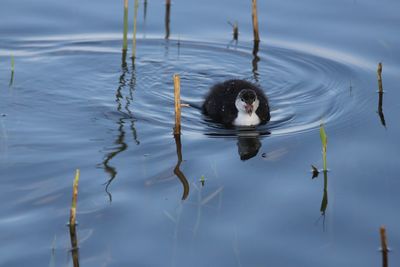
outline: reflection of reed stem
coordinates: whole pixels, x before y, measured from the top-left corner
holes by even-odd
[[[144,23],[146,21],[147,13],[147,4],[148,6],[147,0],[144,0],[144,11],[143,15]]]
[[[165,23],[165,39],[169,39],[170,33],[170,14],[171,4],[171,0],[166,0],[166,6]]]
[[[378,66],[377,70],[378,88],[379,97],[378,102],[378,114],[380,118],[381,122],[384,127],[386,127],[386,124],[383,112],[383,94],[382,75],[382,63],[379,63]]]
[[[388,267],[388,252],[389,252],[387,244],[386,230],[384,226],[381,226],[380,229],[381,248],[382,254],[382,266],[384,267]]]
[[[76,225],[70,225],[69,229],[70,231],[71,246],[72,246],[71,252],[72,256],[73,264],[74,267],[79,267],[79,255],[78,240],[76,230]]]
[[[76,220],[76,211],[78,192],[78,186],[80,173],[79,169],[77,169],[73,185],[73,192],[72,203],[70,211],[70,226],[75,226]]]
[[[258,56],[259,46],[259,41],[257,41],[255,40],[253,44],[253,48],[252,55],[253,53],[252,66],[252,70],[254,77],[254,78],[258,83],[258,75],[259,77],[258,68],[258,62],[260,61],[260,57]]]
[[[173,77],[174,83],[174,89],[175,109],[175,121],[174,134],[176,135],[180,135],[181,131],[181,112],[180,93],[180,79],[179,75],[175,74]]]
[[[380,118],[382,124],[386,129],[386,123],[383,111],[383,92],[379,92],[378,107],[378,114]]]
[[[183,186],[183,189],[182,200],[184,200],[188,197],[189,193],[189,184],[186,177],[180,169],[180,166],[183,160],[182,151],[182,146],[180,136],[179,134],[174,134],[174,135],[176,146],[178,160],[177,164],[174,169],[174,173],[180,180]]]
[[[109,187],[117,175],[117,169],[110,165],[110,161],[119,154],[126,150],[129,147],[125,141],[124,118],[119,118],[118,123],[117,121],[118,127],[118,134],[117,138],[114,143],[118,146],[105,156],[103,163],[104,169],[110,176],[110,177],[106,183],[105,190],[109,197],[109,201],[112,202],[112,196],[109,191]],[[115,96],[115,101],[117,104],[117,108],[118,112],[123,112],[122,101],[123,103],[124,96],[123,92],[127,82],[125,77],[128,72],[128,68],[126,62],[123,62],[121,67],[122,69],[122,73],[119,78],[119,85],[116,91]],[[126,51],[122,54],[126,55]]]
[[[128,25],[128,0],[124,0],[124,7],[123,24],[123,51],[127,51],[128,45],[127,39]]]
[[[327,171],[323,171],[324,175],[324,187],[323,198],[321,204],[320,210],[322,214],[322,215],[326,215],[325,214],[327,208],[328,202],[328,178]]]
[[[252,15],[253,29],[254,41],[260,41],[259,34],[258,24],[257,7],[257,0],[252,0]]]
[[[382,78],[382,63],[379,63],[378,66],[377,73],[378,79],[379,93],[383,93]]]
[[[132,55],[132,56],[133,61],[136,57],[136,38],[137,20],[138,7],[139,5],[138,0],[135,0],[134,7],[134,16],[133,33],[133,38]]]

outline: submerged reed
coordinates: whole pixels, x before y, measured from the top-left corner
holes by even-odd
[[[14,57],[15,56],[11,55],[11,71],[14,72],[15,68],[15,64]]]
[[[253,29],[254,41],[260,42],[258,41],[260,41],[258,25],[257,5],[257,0],[252,0],[252,17]]]
[[[327,136],[324,127],[323,123],[321,123],[320,126],[320,136],[322,144],[323,162],[323,171],[326,172],[327,170],[327,162],[326,158],[327,150]]]
[[[175,113],[175,120],[174,135],[180,135],[181,129],[181,110],[180,91],[180,78],[178,74],[174,74],[173,79],[174,83],[174,87]]]
[[[11,74],[10,79],[9,86],[10,88],[13,84],[14,76],[15,66],[14,57],[15,56],[11,55]]]
[[[76,171],[75,178],[73,184],[73,192],[72,203],[70,211],[70,218],[69,223],[70,227],[74,227],[76,223],[76,211],[78,192],[78,186],[80,175],[80,171],[78,168]]]
[[[125,51],[127,51],[128,47],[128,40],[127,36],[128,32],[128,0],[124,0],[124,7],[123,24],[123,46],[122,50]]]
[[[139,5],[138,0],[135,0],[134,7],[134,16],[133,33],[133,38],[132,55],[132,56],[133,61],[136,57],[136,37],[137,21],[137,17],[138,9]]]
[[[238,23],[237,21],[234,23],[228,22],[228,24],[232,26],[233,34],[233,39],[234,41],[238,41],[239,31],[238,27]]]

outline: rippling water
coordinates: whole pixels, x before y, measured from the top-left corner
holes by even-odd
[[[164,2],[148,2],[145,21],[142,2],[136,61],[122,60],[120,33],[120,6],[99,2],[97,10],[89,12],[90,2],[83,2],[80,10],[71,9],[74,3],[42,1],[38,4],[26,3],[25,9],[10,1],[5,2],[10,14],[29,16],[27,22],[17,21],[2,8],[0,12],[7,23],[0,25],[0,55],[0,151],[1,195],[0,237],[5,245],[0,254],[0,266],[73,266],[69,232],[65,225],[68,219],[72,180],[76,167],[81,170],[78,209],[79,262],[81,266],[265,266],[380,266],[378,228],[385,223],[391,248],[390,263],[395,265],[400,259],[396,250],[400,244],[397,228],[400,217],[396,213],[399,152],[397,147],[399,106],[397,99],[399,37],[394,37],[394,24],[399,21],[395,8],[399,4],[389,1],[382,4],[387,21],[375,24],[384,14],[372,15],[378,3],[373,1],[362,3],[346,1],[326,7],[309,0],[305,11],[295,3],[259,2],[261,14],[270,12],[259,48],[252,43],[247,16],[241,12],[246,5],[237,1],[219,1],[214,8],[204,4],[194,9],[192,1],[174,1],[172,9],[171,39],[164,40]],[[200,106],[209,86],[231,78],[240,78],[259,84],[269,97],[272,117],[269,124],[252,129],[226,129],[202,116]],[[191,107],[183,108],[182,135],[179,139],[172,135],[174,107],[172,75],[176,73],[181,76],[181,99]],[[328,173],[311,180],[310,164],[322,168],[319,128],[323,122],[328,134]],[[229,4],[237,16],[241,33],[237,44],[230,41],[228,20],[233,21],[235,16],[216,16]],[[382,59],[384,93],[380,108],[375,64]],[[374,41],[362,43],[372,34],[364,29],[376,24],[377,45]],[[354,35],[359,29],[352,45],[332,39]],[[10,86],[10,54],[15,56],[15,72]],[[323,35],[328,28],[342,30],[327,36]],[[53,14],[33,18],[28,14]],[[71,26],[80,23],[83,28],[72,30]],[[266,17],[261,17],[261,25],[265,25]],[[204,21],[204,11],[211,18]],[[355,23],[343,27],[349,20]]]

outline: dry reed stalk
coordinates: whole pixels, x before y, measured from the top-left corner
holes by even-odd
[[[381,77],[382,71],[382,64],[380,61],[378,64],[377,74],[378,76],[378,80],[382,81],[380,80],[382,80],[382,75]]]
[[[379,93],[383,93],[382,78],[382,65],[381,61],[378,65],[377,74],[378,79]]]
[[[134,7],[134,16],[133,33],[133,38],[132,55],[132,59],[135,59],[136,57],[136,37],[137,21],[137,17],[138,9],[139,5],[138,0],[135,0]]]
[[[74,227],[76,223],[76,211],[78,192],[78,186],[80,174],[80,170],[78,169],[77,168],[73,185],[73,192],[72,203],[70,211],[70,222],[69,220],[70,227]]]
[[[123,24],[123,51],[127,51],[128,45],[127,37],[128,27],[128,0],[124,0],[124,7]]]
[[[260,41],[259,34],[258,24],[257,7],[257,0],[252,0],[252,15],[253,29],[254,41]]]
[[[176,135],[180,135],[181,129],[181,111],[180,92],[180,78],[178,74],[176,74],[173,77],[174,85],[174,89],[175,109],[175,121],[174,134]]]

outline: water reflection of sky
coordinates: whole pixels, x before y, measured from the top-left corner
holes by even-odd
[[[120,40],[122,21],[122,3],[106,1],[3,1],[0,5],[0,100],[0,160],[0,172],[2,177],[0,235],[8,247],[0,252],[0,266],[41,266],[49,262],[70,263],[68,230],[64,227],[67,218],[73,174],[78,166],[81,170],[80,196],[78,202],[78,234],[81,263],[87,266],[120,266],[130,264],[157,266],[253,266],[261,264],[283,266],[379,266],[379,225],[387,225],[389,244],[394,250],[389,254],[392,264],[399,262],[398,213],[398,145],[399,128],[398,79],[400,38],[397,33],[400,5],[397,1],[354,1],[324,2],[309,0],[300,2],[259,1],[261,42],[256,61],[252,52],[250,9],[245,1],[173,1],[171,9],[171,41],[164,41],[165,1],[148,1],[145,28],[143,0],[139,8],[138,55],[134,69],[129,59],[121,68]],[[269,126],[270,135],[244,140],[204,121],[197,109],[184,109],[182,136],[178,143],[172,136],[172,90],[172,75],[175,71],[182,74],[183,101],[199,103],[208,86],[216,81],[236,76],[258,81],[266,88],[273,106],[273,120]],[[318,126],[323,116],[328,136],[328,175],[311,180],[310,165],[322,167]],[[239,21],[239,45],[225,48],[233,36],[228,21]],[[383,97],[379,98],[376,65],[383,61]],[[11,53],[16,56],[16,69],[13,86],[9,87],[10,74],[8,58]],[[203,175],[206,179],[203,187],[199,180]]]

